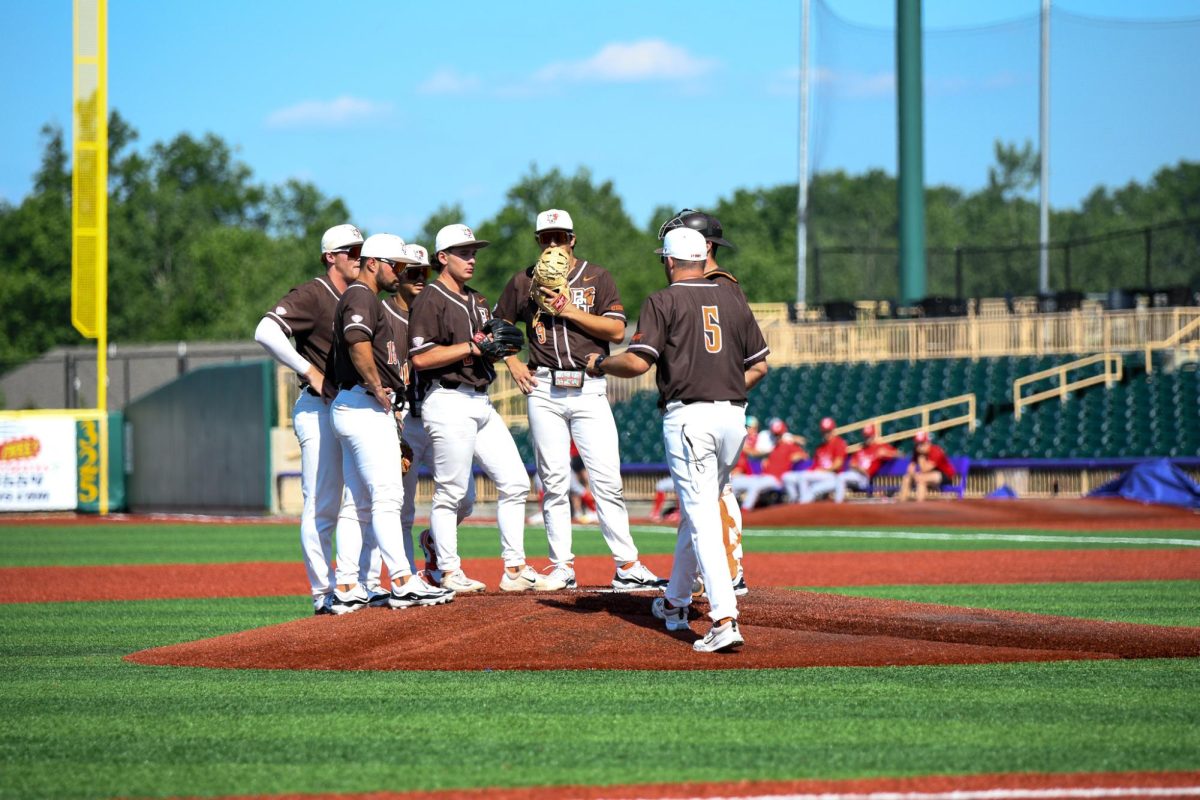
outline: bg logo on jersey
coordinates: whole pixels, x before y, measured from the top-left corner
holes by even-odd
[[[571,287],[571,300],[573,304],[589,314],[595,302],[595,287]]]

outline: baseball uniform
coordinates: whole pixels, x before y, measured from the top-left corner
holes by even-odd
[[[680,280],[651,295],[644,303],[637,330],[628,349],[653,361],[657,367],[656,379],[664,412],[663,427],[664,444],[681,511],[681,521],[670,582],[665,597],[675,607],[690,606],[697,565],[707,588],[713,621],[737,617],[736,597],[730,581],[721,520],[712,511],[739,457],[745,434],[745,370],[764,360],[770,350],[741,292],[701,278]]]
[[[502,560],[507,568],[525,564],[524,540],[525,504],[531,483],[511,434],[491,403],[486,390],[495,377],[494,366],[481,356],[469,356],[444,366],[418,372],[423,400],[421,406],[421,419],[433,450],[433,471],[435,483],[430,520],[439,571],[448,573],[461,570],[457,536],[458,513],[472,479],[472,460],[476,460],[495,482],[498,493],[497,521],[500,531]],[[467,286],[462,296],[434,280],[414,299],[409,318],[410,353],[417,354],[441,345],[450,345],[475,339],[491,315],[486,298]]]
[[[848,487],[864,492],[873,477],[886,462],[892,460],[897,454],[895,448],[888,444],[871,441],[850,456],[847,469],[838,475],[838,480],[835,492],[835,502],[843,502]]]
[[[515,274],[502,291],[493,315],[514,323],[523,321],[528,339],[529,366],[538,383],[527,396],[528,415],[535,451],[538,474],[544,490],[543,514],[552,565],[570,575],[566,585],[574,585],[570,496],[572,471],[570,453],[572,439],[587,470],[603,536],[617,565],[638,561],[638,551],[630,534],[620,471],[619,436],[607,395],[607,379],[585,374],[588,355],[609,353],[609,343],[582,330],[569,320],[542,313],[530,297],[533,267]],[[577,260],[567,276],[567,292],[573,305],[587,313],[625,321],[625,314],[614,279],[607,270],[586,260]],[[656,588],[661,582],[643,567],[625,574],[620,569],[612,582],[615,589],[624,590]]]
[[[847,447],[845,441],[839,436],[833,436],[816,448],[813,457],[813,462],[808,470],[786,473],[783,478],[790,502],[810,503],[821,496],[837,490],[838,478],[845,461]]]

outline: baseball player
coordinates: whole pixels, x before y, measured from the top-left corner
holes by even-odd
[[[736,249],[735,245],[723,237],[723,227],[715,216],[691,209],[683,209],[660,227],[658,238],[663,239],[668,231],[676,228],[683,227],[698,231],[704,236],[706,243],[706,253],[704,277],[719,284],[734,287],[744,298],[744,293],[733,275],[718,264],[716,255],[720,247]],[[748,589],[744,575],[742,537],[742,512],[731,482],[722,486],[720,515],[725,529],[726,548],[731,564],[731,578],[738,596],[748,594]],[[703,588],[697,585],[697,594]]]
[[[955,469],[941,447],[931,442],[929,434],[922,430],[915,435],[913,456],[902,482],[899,494],[900,501],[913,499],[915,486],[915,499],[919,502],[926,500],[929,488],[939,486],[945,481],[952,481],[956,475]]]
[[[492,319],[486,298],[466,284],[475,272],[476,253],[490,243],[476,239],[472,230],[464,224],[451,224],[438,231],[434,248],[440,277],[414,298],[409,317],[410,353],[424,393],[421,417],[433,451],[434,492],[430,517],[430,527],[437,563],[430,573],[443,587],[462,593],[484,591],[486,585],[465,575],[458,552],[457,516],[471,478],[473,458],[491,476],[498,490],[497,518],[504,569],[499,586],[502,591],[531,591],[539,574],[526,564],[524,545],[524,506],[531,486],[516,444],[487,395],[487,388],[495,377],[493,362],[520,349],[521,332],[510,324]],[[512,347],[499,348],[509,336]]]
[[[618,592],[660,588],[663,582],[639,562],[639,553],[630,535],[627,511],[623,500],[617,427],[607,398],[605,378],[584,374],[589,355],[608,355],[610,344],[623,341],[626,318],[615,283],[607,269],[574,255],[576,240],[569,212],[551,208],[536,215],[535,237],[542,248],[561,248],[557,257],[565,257],[565,285],[558,290],[535,283],[536,265],[515,274],[503,290],[493,314],[511,323],[523,322],[529,343],[529,365],[513,354],[505,362],[520,390],[526,394],[538,475],[544,490],[543,513],[551,563],[549,574],[540,576],[534,590],[551,591],[576,587],[572,547],[571,483],[572,479],[571,449],[573,441],[590,479],[602,533],[617,567],[611,585]],[[530,292],[540,292],[547,301],[537,302]]]
[[[314,603],[314,614],[329,614],[335,583],[332,561],[332,541],[343,493],[342,456],[340,445],[330,426],[329,408],[322,396],[324,391],[330,400],[337,389],[325,379],[331,360],[334,309],[345,290],[359,275],[359,256],[364,239],[359,229],[349,223],[329,228],[321,239],[321,261],[326,273],[292,289],[266,313],[256,328],[255,339],[280,363],[297,372],[302,387],[293,409],[293,428],[301,449],[301,489],[303,502],[300,526],[300,543]]]
[[[847,469],[838,475],[838,480],[834,498],[837,503],[844,502],[847,488],[865,491],[873,477],[884,464],[898,456],[898,450],[891,445],[876,441],[877,433],[875,425],[868,425],[863,428],[864,443],[861,449],[850,455]]]
[[[403,493],[400,446],[395,411],[403,404],[407,354],[377,293],[398,289],[397,270],[415,261],[408,256],[402,238],[389,234],[375,234],[362,244],[360,275],[341,297],[334,314],[334,355],[335,377],[339,390],[331,406],[330,417],[333,430],[343,445],[343,475],[363,528],[369,524],[391,579],[389,606],[393,608],[442,604],[453,600],[454,592],[428,584],[412,570],[403,545],[400,515]],[[361,536],[344,535],[340,528],[337,543],[337,586],[331,606],[335,614],[348,613],[368,605],[369,597],[360,580]]]
[[[737,600],[730,580],[721,524],[713,509],[719,506],[721,488],[726,485],[745,438],[745,405],[748,390],[766,374],[768,347],[742,293],[704,278],[706,243],[702,233],[683,227],[666,231],[661,251],[669,286],[649,296],[643,306],[636,333],[625,353],[610,357],[592,354],[587,367],[591,374],[634,377],[657,365],[656,378],[664,411],[663,430],[665,448],[681,509],[681,520],[671,577],[664,598],[655,599],[651,613],[664,621],[668,630],[687,630],[693,583],[698,567],[708,591],[713,625],[707,634],[692,645],[697,652],[712,652],[739,646],[745,642],[737,624]]]
[[[790,502],[810,503],[820,496],[836,491],[839,476],[845,463],[847,447],[845,441],[835,433],[836,423],[831,417],[825,417],[820,420],[819,426],[824,441],[814,452],[813,461],[808,470],[787,473],[782,477]]]

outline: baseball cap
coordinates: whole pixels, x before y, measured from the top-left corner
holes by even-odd
[[[779,435],[787,431],[787,426],[785,422],[777,417],[771,419],[769,423],[769,429],[772,434]]]
[[[821,418],[819,425],[822,432],[828,432],[832,431],[836,428],[836,424],[833,418],[829,417]]]
[[[545,230],[560,230],[573,231],[573,221],[569,213],[563,210],[557,209],[549,209],[539,213],[537,217],[535,228],[535,232],[539,233]]]
[[[417,263],[408,252],[406,244],[402,238],[393,234],[382,233],[369,236],[363,244],[361,254],[362,258],[383,258],[403,264],[413,264]]]
[[[876,434],[876,429],[874,425],[866,425],[862,430],[862,434],[864,438],[873,438]]]
[[[684,227],[699,231],[706,240],[720,246],[736,249],[734,245],[723,237],[723,228],[719,220],[713,215],[691,209],[683,209],[661,226],[658,235],[660,239],[664,238],[667,232],[673,229]]]
[[[490,245],[489,241],[476,239],[473,230],[465,224],[455,223],[441,228],[436,235],[435,246],[435,252],[441,252],[450,248],[466,245],[474,245],[481,248]]]
[[[423,246],[415,243],[409,243],[405,245],[406,255],[414,259],[414,265],[429,267],[430,265],[428,250]]]
[[[746,427],[758,427],[759,423],[758,419],[754,416],[748,415],[745,421]]]
[[[663,241],[663,247],[655,250],[655,253],[687,261],[705,261],[707,257],[707,250],[704,238],[699,232],[688,228],[677,228],[667,232]]]
[[[326,253],[363,244],[364,238],[360,230],[352,224],[341,224],[328,229],[323,235],[321,241],[321,252]]]
[[[915,434],[914,441],[919,444],[929,442],[930,440],[929,434],[925,431],[921,430],[923,431],[919,431]]]

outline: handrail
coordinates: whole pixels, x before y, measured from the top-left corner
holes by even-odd
[[[1147,342],[1144,349],[1145,361],[1145,369],[1148,375],[1153,372],[1152,350],[1161,350],[1176,345],[1186,335],[1196,331],[1200,331],[1200,317],[1196,317],[1169,336],[1159,342]]]
[[[961,395],[912,407],[881,415],[876,415],[866,419],[836,427],[833,432],[838,435],[863,429],[868,425],[875,425],[877,432],[877,441],[884,443],[900,441],[914,437],[918,431],[934,432],[966,424],[971,431],[975,430],[977,424],[976,413],[976,396],[972,393]],[[917,427],[904,429],[890,434],[882,434],[882,424],[920,414],[922,423]],[[967,410],[964,414],[943,420],[931,421],[930,416],[931,412],[956,405],[967,403]],[[847,452],[852,453],[861,448],[861,443],[848,445]]]
[[[1023,408],[1053,397],[1058,397],[1062,403],[1066,401],[1070,392],[1102,383],[1109,387],[1123,378],[1123,359],[1119,354],[1105,353],[1095,355],[1046,369],[1017,378],[1013,384],[1014,419],[1020,421]],[[1058,386],[1023,397],[1020,392],[1024,386],[1050,377],[1058,377]],[[1067,381],[1067,373],[1098,363],[1103,363],[1105,369],[1102,373],[1071,382]]]

